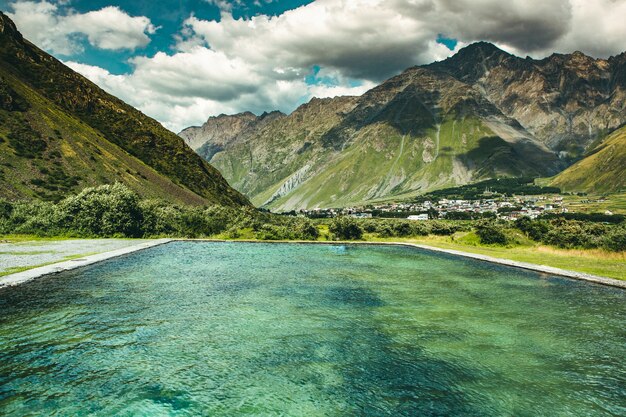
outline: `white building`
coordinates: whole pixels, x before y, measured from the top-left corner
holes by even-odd
[[[409,220],[417,220],[421,221],[428,220],[428,214],[421,214],[417,215],[410,215],[406,218]]]

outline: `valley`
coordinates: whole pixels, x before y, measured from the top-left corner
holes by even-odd
[[[249,113],[211,118],[201,127],[184,129],[179,135],[221,171],[230,184],[250,198],[254,204],[275,211],[357,206],[383,201],[401,201],[435,190],[500,177],[540,177],[549,178],[615,140],[610,134],[626,122],[625,53],[607,60],[593,59],[578,52],[568,55],[555,54],[542,60],[523,59],[507,53],[488,43],[480,42],[462,49],[451,58],[425,66],[410,68],[360,96],[314,99],[288,115],[277,112],[257,117]],[[606,170],[600,190],[613,193],[624,187],[624,168],[617,156]],[[564,179],[569,173],[554,178],[554,185],[564,184],[567,191],[587,192],[595,187],[579,180],[570,185]]]

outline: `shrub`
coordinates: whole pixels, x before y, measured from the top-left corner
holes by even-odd
[[[602,246],[607,249],[613,251],[626,251],[626,227],[622,226],[623,227],[617,227],[612,230],[603,238],[602,242]]]
[[[135,193],[122,184],[116,183],[112,185],[105,185],[94,188],[87,188],[77,195],[66,198],[59,204],[65,225],[82,236],[92,236],[107,237],[120,235],[130,237],[137,237],[141,236],[142,211],[139,205],[139,198]]]
[[[463,224],[459,222],[439,221],[430,222],[430,233],[437,235],[448,236],[452,235],[459,231],[466,231],[472,228],[467,224]]]
[[[153,236],[178,236],[181,232],[181,228],[180,211],[177,207],[165,205],[163,202],[155,200],[146,200],[139,203],[142,214],[142,221],[141,228],[144,236],[148,237]]]
[[[536,241],[542,241],[542,240],[552,228],[551,224],[544,220],[532,220],[526,216],[519,219],[515,222],[515,227],[526,234],[530,238]]]
[[[393,225],[394,235],[400,237],[405,237],[413,235],[413,230],[410,223],[406,221],[403,221],[399,222],[395,222],[394,227]]]
[[[395,232],[394,230],[389,223],[385,222],[384,221],[377,229],[377,233],[379,237],[391,237],[395,236]]]
[[[13,206],[9,201],[2,199],[0,199],[0,219],[8,219],[11,215],[13,210]]]
[[[357,240],[361,239],[363,234],[363,230],[360,226],[355,219],[348,217],[336,217],[331,223],[329,227],[329,231],[334,235],[335,239],[344,240]]]
[[[316,240],[319,236],[319,231],[315,225],[311,221],[307,219],[299,220],[296,226],[294,234],[295,238],[302,240]]]
[[[256,234],[256,238],[263,240],[288,240],[292,238],[292,235],[289,231],[286,226],[280,226],[269,224],[263,224],[260,229]]]
[[[576,247],[585,248],[595,248],[600,246],[604,236],[608,231],[607,226],[602,224],[574,221],[556,220],[553,224],[553,228],[543,237],[542,242],[548,244],[564,248],[572,248]]]
[[[476,231],[481,243],[486,244],[506,245],[510,242],[505,232],[504,228],[500,225],[496,223],[489,223],[485,222],[478,225]]]

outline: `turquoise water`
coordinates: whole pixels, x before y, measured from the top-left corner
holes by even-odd
[[[177,242],[72,272],[37,280],[19,287],[0,290],[0,416],[234,416],[240,415],[287,416],[591,416],[626,415],[626,295],[620,290],[401,247]]]

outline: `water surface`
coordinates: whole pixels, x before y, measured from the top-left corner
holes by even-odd
[[[19,287],[0,290],[0,416],[196,416],[200,415],[379,416],[501,416],[597,416],[626,414],[626,296],[622,290],[403,247],[176,242],[79,270],[33,281]]]

